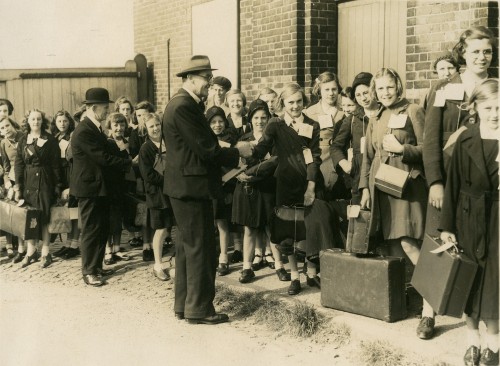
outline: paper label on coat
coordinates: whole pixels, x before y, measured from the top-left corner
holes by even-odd
[[[347,217],[350,218],[357,218],[359,215],[361,207],[360,205],[348,205],[347,208]]]
[[[66,150],[69,145],[69,141],[63,139],[59,141],[59,145],[61,152],[61,158],[65,158],[66,156]]]
[[[320,129],[323,129],[333,127],[333,123],[331,115],[327,114],[323,115],[319,115],[319,119]]]
[[[403,128],[405,127],[408,116],[407,114],[392,114],[388,123],[388,127],[391,128],[396,129]]]
[[[231,147],[230,146],[230,143],[220,140],[218,142],[220,147],[227,148]]]
[[[303,150],[303,154],[305,162],[306,166],[307,165],[313,162],[313,159],[311,150],[308,148],[304,149]]]
[[[445,104],[446,98],[444,90],[437,90],[435,96],[435,98],[433,106],[436,107],[443,107]]]
[[[77,220],[79,218],[78,207],[71,207],[73,208],[69,208],[69,219],[72,220]]]
[[[465,91],[465,88],[463,84],[458,84],[450,83],[445,86],[444,91],[446,99],[453,100],[463,100]]]
[[[350,163],[352,161],[353,157],[353,148],[349,148],[347,151],[347,159]]]
[[[308,138],[312,138],[313,128],[311,125],[303,123],[299,125],[298,132],[299,135]]]
[[[39,147],[43,147],[44,145],[47,141],[47,140],[40,138],[38,138],[36,142],[36,145]]]
[[[361,136],[360,143],[360,153],[363,154],[365,153],[366,145],[366,139],[364,135],[362,138]]]

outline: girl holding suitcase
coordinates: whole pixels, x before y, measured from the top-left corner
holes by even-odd
[[[381,110],[374,117],[370,118],[366,133],[365,151],[361,171],[359,187],[362,191],[360,206],[371,207],[372,213],[371,234],[380,231],[385,241],[398,241],[413,264],[417,264],[424,232],[427,196],[427,188],[423,173],[422,152],[424,116],[423,109],[402,97],[403,93],[402,81],[395,70],[383,67],[371,80],[370,91],[382,105]],[[375,188],[376,175],[379,169],[387,169],[387,165],[406,175],[406,184],[400,197]],[[418,338],[427,339],[432,336],[434,328],[434,311],[424,298],[422,318],[417,328]]]
[[[441,217],[441,239],[446,242],[458,243],[467,257],[478,263],[478,270],[465,309],[469,348],[467,349],[464,359],[465,365],[499,365],[499,341],[498,337],[499,325],[499,259],[498,255],[499,241],[498,221],[499,181],[499,140],[500,136],[498,102],[498,79],[488,79],[474,89],[470,96],[469,105],[478,117],[479,123],[470,127],[459,136],[454,148],[448,173]],[[486,324],[485,348],[480,352],[481,345],[479,331],[479,320]]]

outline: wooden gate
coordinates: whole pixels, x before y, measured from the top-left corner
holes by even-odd
[[[406,38],[407,4],[406,0],[360,0],[339,4],[338,36],[339,44],[338,54],[339,76],[342,85],[350,85],[357,74],[363,71],[375,73],[382,67],[390,67],[395,69],[401,77],[405,86],[406,62]]]
[[[148,100],[154,104],[152,89],[153,82],[151,69],[153,65],[148,65],[146,59],[143,55],[137,55],[133,60],[128,60],[123,68],[81,69],[70,69],[21,70],[5,72],[0,72],[0,88],[0,98],[7,98],[13,103],[14,107],[13,119],[20,121],[24,118],[25,112],[33,108],[41,109],[49,116],[54,115],[58,110],[65,109],[72,113],[79,108],[85,98],[85,91],[92,87],[103,87],[108,89],[112,101],[121,96],[129,98],[134,105],[139,101]]]

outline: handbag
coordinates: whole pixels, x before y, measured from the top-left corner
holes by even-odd
[[[292,247],[292,254],[293,252],[293,247],[294,243],[305,239],[305,224],[304,220],[305,212],[305,208],[294,206],[290,207],[286,206],[279,206],[281,207],[276,207],[270,218],[271,243],[282,243],[284,247]]]
[[[393,196],[400,199],[403,195],[404,190],[409,180],[410,172],[400,169],[384,163],[381,163],[377,172],[375,176],[375,186],[381,191]]]
[[[71,232],[72,226],[70,218],[70,209],[66,206],[52,206],[50,209],[50,221],[48,225],[48,232],[52,234],[63,233],[67,233]]]
[[[371,218],[371,212],[367,210],[360,210],[358,206],[353,206],[349,205],[347,208],[348,224],[348,228],[346,244],[346,252],[350,253],[365,254],[369,253],[369,233]]]

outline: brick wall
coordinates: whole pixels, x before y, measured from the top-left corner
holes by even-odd
[[[451,2],[418,0],[409,0],[407,4],[407,34],[406,59],[407,63],[406,70],[406,94],[409,99],[419,102],[423,99],[428,89],[438,78],[434,75],[432,66],[435,59],[453,48],[463,31],[475,25],[482,25],[491,27],[498,33],[498,8],[496,2],[479,1],[475,0]],[[493,68],[492,73],[498,72]]]

